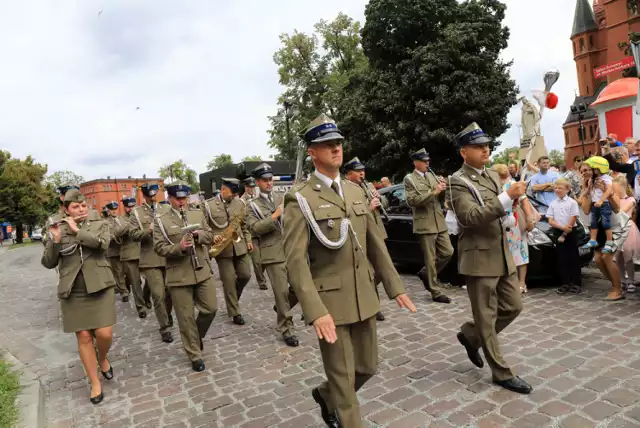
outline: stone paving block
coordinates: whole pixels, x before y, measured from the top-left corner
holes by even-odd
[[[592,419],[597,421],[601,421],[606,419],[620,412],[621,410],[620,408],[607,403],[602,401],[597,401],[588,405],[583,408],[583,412]]]

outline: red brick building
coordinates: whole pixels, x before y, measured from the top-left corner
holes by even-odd
[[[635,67],[628,68],[599,78],[595,78],[594,71],[598,67],[617,62],[631,55],[628,34],[634,31],[640,31],[640,0],[593,0],[593,6],[586,0],[576,0],[576,6],[571,39],[578,80],[578,94],[573,103],[574,107],[583,104],[589,106],[606,85],[622,77],[636,76]],[[584,154],[578,127],[578,114],[570,113],[563,126],[565,141],[565,158],[567,165],[571,167],[574,156]],[[584,131],[584,152],[587,156],[598,153],[599,128],[596,112],[590,108],[583,114],[582,124]],[[627,136],[618,135],[623,141]]]
[[[101,212],[103,207],[111,200],[116,200],[120,205],[118,209],[118,214],[123,214],[124,212],[121,200],[124,195],[130,195],[132,187],[136,187],[136,199],[139,206],[143,202],[143,197],[140,188],[144,183],[155,184],[159,184],[159,191],[157,197],[158,202],[164,199],[164,180],[160,178],[134,178],[130,177],[126,178],[112,178],[108,177],[105,179],[97,179],[80,184],[81,191],[87,199],[89,207]]]

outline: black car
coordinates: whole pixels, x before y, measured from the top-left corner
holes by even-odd
[[[392,259],[396,264],[416,266],[424,265],[423,256],[417,239],[413,232],[413,222],[411,208],[406,204],[404,185],[394,185],[380,190],[380,194],[385,196],[389,203],[387,210],[389,219],[384,221],[388,236],[386,243]],[[527,275],[527,279],[550,279],[555,280],[557,276],[555,247],[557,240],[557,236],[553,231],[544,214],[547,209],[546,205],[529,195],[530,202],[543,216],[541,220],[528,235],[530,261]],[[453,283],[461,283],[461,279],[457,278],[457,253],[454,251],[454,255],[448,266],[444,269],[443,273],[448,278],[441,278]],[[593,258],[593,250],[579,248],[582,267],[588,265]],[[579,234],[578,239],[580,247],[589,241],[587,230],[584,226],[577,229]],[[451,241],[455,251],[457,244],[457,235],[450,235]]]

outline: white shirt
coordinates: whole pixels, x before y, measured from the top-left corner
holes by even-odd
[[[342,199],[344,199],[343,192],[340,180],[340,177],[338,173],[338,176],[334,179],[333,179],[315,170],[314,172],[315,176],[321,180],[330,190],[333,182],[337,183],[339,191],[339,194]]]
[[[273,204],[274,202],[272,195],[272,193],[260,193],[259,196],[267,200]]]
[[[563,198],[557,198],[553,201],[551,203],[546,213],[546,217],[554,219],[554,221],[562,226],[565,226],[569,224],[571,217],[575,216],[577,218],[580,216],[578,203],[567,195]]]
[[[413,171],[415,172],[419,175],[423,177],[423,178],[426,177],[426,173],[421,172],[416,169],[416,170]]]
[[[598,202],[599,202],[601,198],[602,198],[604,193],[603,190],[597,188],[593,188],[591,191],[591,195],[592,201],[593,203]],[[596,177],[596,181],[602,181],[605,185],[607,188],[612,185],[612,180],[611,176],[607,175],[603,175],[597,178]]]

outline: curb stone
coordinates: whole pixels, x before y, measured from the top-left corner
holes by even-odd
[[[15,401],[19,411],[19,419],[15,428],[43,428],[45,425],[44,421],[45,417],[45,395],[44,388],[39,379],[34,373],[27,369],[25,365],[8,352],[0,352],[0,358],[11,365],[11,370],[20,374],[20,390]]]

